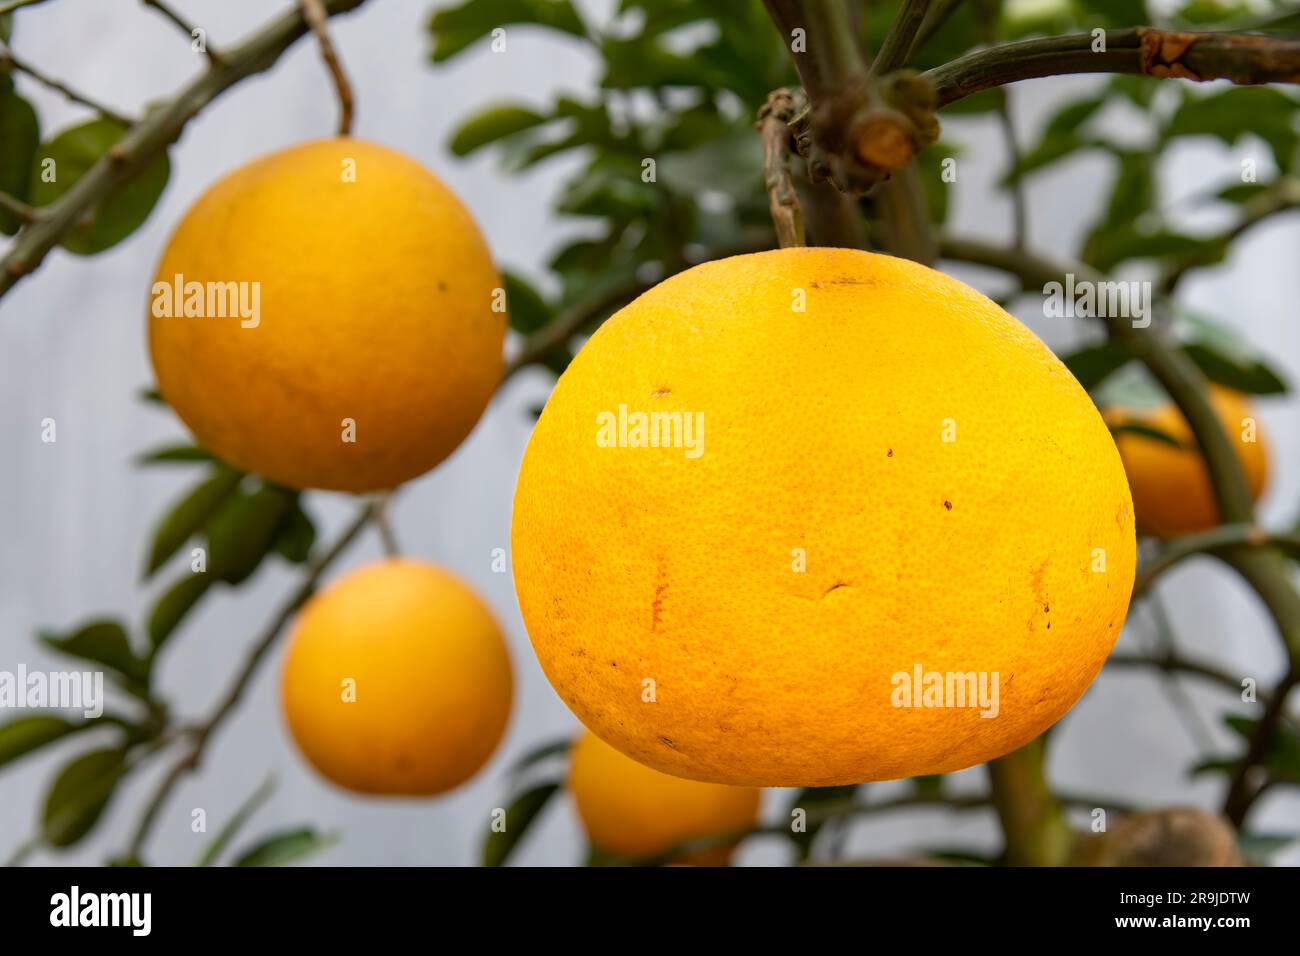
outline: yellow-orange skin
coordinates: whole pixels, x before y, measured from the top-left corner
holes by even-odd
[[[468,780],[491,757],[507,725],[512,697],[512,675],[506,647],[496,622],[481,599],[450,573],[418,560],[391,559],[364,566],[313,597],[302,610],[291,637],[282,675],[282,704],[286,722],[301,752],[322,775],[345,789],[370,794],[421,796],[443,793]],[[345,700],[345,689],[355,689],[354,701]]]
[[[1208,530],[1221,522],[1204,458],[1182,413],[1171,401],[1146,410],[1116,407],[1107,410],[1106,420],[1114,425],[1137,423],[1150,426],[1179,441],[1179,449],[1145,435],[1121,431],[1115,439],[1127,473],[1140,530],[1164,538]],[[1208,397],[1234,448],[1245,473],[1253,499],[1258,500],[1266,486],[1268,475],[1268,453],[1264,433],[1258,426],[1254,410],[1244,395],[1212,384]]]
[[[648,860],[675,849],[687,841],[739,832],[756,825],[762,792],[755,788],[703,783],[665,774],[630,759],[589,732],[582,733],[573,746],[568,782],[580,820],[593,847],[626,861]],[[674,862],[712,866],[727,865],[735,843],[689,853]]]
[[[305,143],[252,161],[214,184],[190,209],[175,230],[160,261],[155,281],[172,285],[178,273],[187,282],[260,282],[260,324],[246,329],[240,319],[156,314],[159,289],[154,285],[149,320],[151,355],[161,393],[203,445],[234,465],[291,486],[359,492],[387,488],[422,474],[446,458],[472,430],[499,381],[506,315],[493,309],[495,291],[502,286],[486,245],[468,211],[445,185],[418,163],[388,148],[345,138]],[[355,441],[344,441],[345,420],[355,421]]]
[[[1136,546],[1131,498],[1115,445],[1092,401],[1059,360],[1025,327],[976,290],[921,265],[857,251],[810,247],[742,256],[697,266],[658,285],[603,324],[562,375],[530,439],[516,487],[512,532],[513,570],[521,611],[541,665],[560,696],[589,728],[628,756],[664,772],[701,781],[758,786],[826,786],[953,771],[1005,754],[1041,734],[1071,707],[1099,671],[1123,624],[1132,587]],[[596,417],[624,404],[631,410],[703,413],[704,453],[689,459],[680,447],[600,447]],[[896,707],[894,674],[997,672],[999,716],[982,718],[979,708]]]

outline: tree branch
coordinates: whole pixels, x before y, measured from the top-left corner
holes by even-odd
[[[258,34],[226,53],[222,64],[204,71],[168,101],[164,102],[131,127],[119,142],[79,178],[58,200],[44,208],[42,219],[20,230],[0,261],[0,296],[39,266],[46,254],[82,221],[84,217],[116,187],[136,175],[180,136],[186,123],[218,95],[241,80],[270,68],[286,49],[309,30],[300,10],[295,7],[267,25]],[[326,0],[326,11],[332,15],[356,8],[366,0]]]
[[[877,76],[892,72],[906,65],[914,42],[929,11],[931,0],[905,0],[886,35],[877,54],[871,64],[870,73]]]
[[[1006,847],[1006,864],[1013,866],[1057,866],[1066,864],[1074,844],[1074,835],[1065,818],[1062,805],[1045,781],[1045,736],[1041,736],[1019,749],[987,763],[993,802],[1003,829]]]
[[[7,212],[21,223],[30,223],[39,218],[39,210],[20,200],[6,192],[0,191],[0,210]]]
[[[806,245],[798,195],[793,184],[789,166],[791,133],[788,125],[794,114],[794,100],[789,90],[783,88],[772,92],[759,112],[757,125],[762,145],[765,185],[769,195],[770,212],[781,249]]]
[[[1161,78],[1177,77],[1198,81],[1225,79],[1243,85],[1270,83],[1300,83],[1300,40],[1275,36],[1169,31],[1146,27],[1107,31],[1105,50],[1094,52],[1091,34],[1028,39],[1005,43],[969,53],[923,74],[933,82],[940,107],[986,89],[1028,79],[1071,74],[1110,73],[1145,75]]]

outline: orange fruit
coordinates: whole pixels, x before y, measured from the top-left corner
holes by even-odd
[[[669,852],[689,841],[724,836],[751,828],[757,822],[761,793],[758,789],[697,782],[665,774],[635,762],[587,731],[574,743],[568,781],[579,817],[591,844],[603,852],[628,861],[647,860]],[[719,866],[727,864],[735,843],[711,847],[687,854],[674,862]]]
[[[474,592],[449,573],[419,560],[389,559],[364,566],[311,598],[303,608],[290,639],[281,684],[283,712],[292,735],[306,759],[326,778],[347,789],[370,794],[431,795],[447,791],[469,779],[489,759],[503,735],[511,706],[512,676],[504,639],[488,608]]]
[[[827,786],[957,770],[1007,753],[1039,735],[1071,707],[1101,668],[1124,621],[1133,581],[1136,546],[1131,499],[1115,444],[1087,393],[1040,340],[990,300],[955,279],[909,261],[852,250],[796,247],[698,265],[663,282],[617,313],[592,336],[559,380],[526,447],[513,502],[512,557],[517,598],[540,664],[560,696],[589,728],[628,756],[666,773],[709,782],[764,786]]]
[[[1113,425],[1140,424],[1153,428],[1181,443],[1177,448],[1149,436],[1121,431],[1115,438],[1130,483],[1138,524],[1143,530],[1161,537],[1171,537],[1210,529],[1221,522],[1207,468],[1185,417],[1173,402],[1165,402],[1149,410],[1117,406],[1107,409],[1105,419]],[[1264,434],[1245,395],[1211,384],[1207,396],[1235,449],[1254,499],[1259,500],[1268,479],[1268,453]]]
[[[358,492],[388,488],[427,472],[450,454],[469,433],[492,396],[500,375],[505,314],[492,309],[501,284],[484,241],[465,207],[442,182],[413,160],[379,145],[346,138],[305,143],[252,161],[216,183],[186,212],[161,257],[151,295],[149,327],[151,355],[161,393],[204,446],[232,464],[287,485]]]

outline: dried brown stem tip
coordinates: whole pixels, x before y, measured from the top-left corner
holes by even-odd
[[[1162,78],[1175,77],[1200,81],[1225,78],[1237,84],[1282,83],[1300,83],[1300,42],[1271,36],[1214,34],[1166,31],[1150,28],[1138,28],[1142,73]]]
[[[781,249],[806,245],[799,199],[791,175],[788,162],[791,149],[792,135],[789,125],[796,112],[793,95],[788,89],[782,88],[770,93],[764,106],[760,108],[756,125],[761,134],[765,183],[769,196],[770,211]]]

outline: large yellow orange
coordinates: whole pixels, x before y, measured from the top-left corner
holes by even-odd
[[[820,786],[952,771],[1004,754],[1038,735],[1069,710],[1102,666],[1124,621],[1133,579],[1136,546],[1130,495],[1115,444],[1086,392],[1042,343],[997,305],[962,283],[908,261],[856,251],[814,248],[774,251],[703,264],[662,282],[602,325],[560,379],[528,443],[515,492],[511,553],[517,594],[538,659],[557,692],[587,726],[627,755],[661,771],[703,781],[766,786]],[[999,688],[999,707],[926,707],[926,697],[897,696],[920,667],[922,688],[933,674],[969,674]],[[703,416],[703,446],[639,448],[634,413],[653,411]]]
[[[302,144],[255,160],[218,181],[190,209],[169,240],[152,287],[149,325],[152,358],[160,391],[204,446],[233,464],[291,486],[357,491],[387,488],[422,474],[448,456],[469,433],[491,397],[499,377],[505,315],[493,309],[501,283],[474,220],[452,192],[418,163],[385,147],[346,138]],[[225,291],[244,292],[246,309],[237,312]]]
[[[579,817],[593,847],[624,860],[645,860],[673,850],[688,841],[737,833],[755,825],[762,793],[756,788],[703,783],[665,774],[632,760],[586,731],[574,745],[568,781]],[[735,844],[704,848],[677,861],[702,865],[726,865]]]
[[[506,648],[495,620],[477,595],[449,573],[419,560],[393,559],[367,565],[312,598],[303,609],[290,640],[281,684],[283,711],[290,730],[304,756],[323,776],[348,789],[369,794],[427,795],[445,792],[470,778],[490,758],[506,727],[512,698],[512,676]]]
[[[1180,443],[1180,448],[1139,433],[1121,431],[1115,439],[1128,476],[1139,526],[1145,531],[1164,538],[1210,529],[1221,521],[1206,466],[1186,419],[1171,401],[1149,409],[1114,407],[1107,410],[1106,419],[1114,425],[1139,424],[1154,428]],[[1238,455],[1254,499],[1258,499],[1268,480],[1268,451],[1250,402],[1241,394],[1213,384],[1209,390],[1209,400]]]

